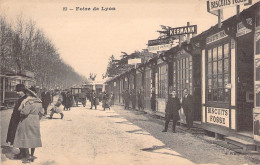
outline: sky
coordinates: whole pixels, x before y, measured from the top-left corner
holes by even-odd
[[[192,25],[197,25],[198,29],[198,34],[217,24],[217,17],[207,12],[206,0],[0,0],[0,14],[5,15],[8,21],[13,22],[19,14],[26,18],[34,20],[38,28],[42,30],[55,46],[62,59],[71,66],[80,74],[89,77],[90,73],[97,73],[97,80],[101,80],[103,75],[106,71],[109,58],[112,54],[119,60],[122,51],[130,54],[136,51],[140,51],[147,48],[148,40],[156,39],[160,35],[156,30],[161,30],[160,25],[164,25],[172,27],[179,27],[186,26],[188,21]],[[224,10],[224,20],[236,14],[236,8],[232,7]],[[77,7],[82,8],[90,8],[90,10],[76,10]],[[111,10],[105,11],[100,8],[113,8],[116,10]],[[260,0],[252,0],[254,4]],[[64,7],[67,7],[68,11],[63,11]],[[241,11],[247,7],[241,6]],[[100,9],[94,11],[95,7]]]

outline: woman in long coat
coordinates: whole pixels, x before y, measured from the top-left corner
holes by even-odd
[[[34,155],[35,148],[39,147],[43,147],[42,146],[40,131],[40,127],[39,114],[42,110],[42,103],[41,101],[34,92],[29,89],[28,88],[26,92],[27,98],[23,100],[23,101],[18,109],[20,112],[21,116],[20,120],[15,137],[14,144],[15,147],[24,149],[23,150],[24,158],[25,158],[23,162],[29,162],[34,160],[33,154]],[[29,148],[31,148],[31,155],[29,155]]]
[[[18,109],[23,100],[27,97],[25,94],[25,88],[24,84],[17,84],[16,86],[16,90],[15,90],[19,96],[19,98],[17,102],[14,107],[13,112],[11,116],[10,122],[9,124],[7,136],[6,143],[10,142],[11,145],[13,145],[17,128],[20,120],[20,111]],[[20,148],[20,153],[15,155],[15,158],[18,159],[22,157],[21,153],[21,149]]]

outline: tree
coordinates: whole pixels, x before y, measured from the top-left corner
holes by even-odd
[[[109,61],[107,67],[106,75],[109,77],[112,77],[118,73],[118,70],[117,69],[119,60],[115,60],[115,59],[114,55],[111,55],[109,59]]]

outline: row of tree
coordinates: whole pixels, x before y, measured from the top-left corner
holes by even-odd
[[[0,65],[1,67],[0,74],[19,74],[26,70],[33,72],[35,75],[36,85],[45,88],[49,89],[60,88],[68,88],[74,85],[80,85],[88,80],[85,77],[76,73],[72,67],[67,64],[61,59],[59,54],[53,43],[47,38],[43,31],[36,27],[36,23],[31,20],[27,20],[20,16],[16,19],[15,23],[11,24],[7,21],[6,17],[0,15]]]

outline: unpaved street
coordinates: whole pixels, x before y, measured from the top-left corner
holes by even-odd
[[[244,155],[230,155],[222,148],[207,142],[188,133],[183,132],[178,128],[175,134],[170,132],[162,133],[163,126],[161,121],[152,118],[139,112],[129,111],[124,110],[119,106],[115,106],[109,111],[103,111],[99,106],[97,110],[91,110],[87,107],[75,107],[70,111],[64,111],[65,116],[61,121],[60,115],[55,114],[53,119],[43,119],[41,122],[41,131],[43,147],[36,149],[35,155],[37,158],[33,164],[49,165],[53,164],[57,165],[72,164],[82,165],[91,164],[132,165],[147,164],[153,165],[164,164],[249,164],[253,163],[248,161]],[[21,164],[21,160],[12,160],[13,154],[19,151],[8,147],[5,141],[6,133],[11,113],[11,110],[1,111],[1,124],[2,130],[1,134],[2,162],[3,165],[16,164]]]

